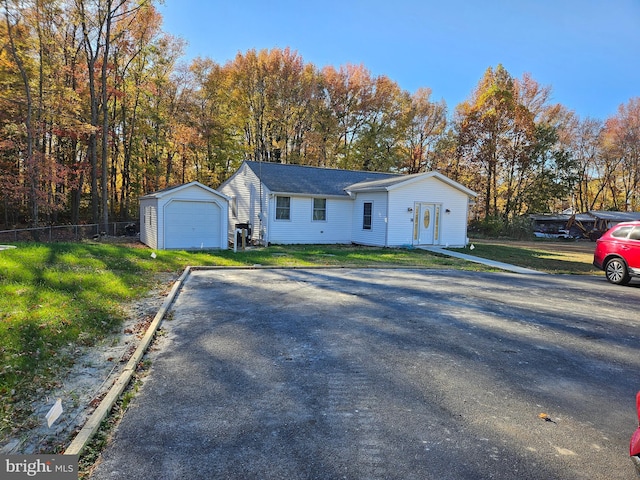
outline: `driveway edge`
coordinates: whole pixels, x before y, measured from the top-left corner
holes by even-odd
[[[170,291],[131,358],[118,378],[71,443],[64,452],[64,455],[79,455],[83,450],[96,432],[104,419],[129,383],[138,364],[148,348],[156,332],[184,282],[192,270],[192,266],[187,266]]]

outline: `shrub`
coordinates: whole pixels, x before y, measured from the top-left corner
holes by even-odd
[[[525,216],[517,217],[508,221],[499,216],[490,216],[483,219],[472,221],[469,226],[469,233],[478,237],[497,238],[503,237],[520,240],[529,239],[533,237],[533,227],[529,218]]]

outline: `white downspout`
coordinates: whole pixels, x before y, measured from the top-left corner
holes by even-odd
[[[389,247],[388,241],[389,229],[389,214],[390,210],[389,197],[389,192],[390,191],[386,190],[386,205],[385,226],[385,241],[384,245],[385,247]]]

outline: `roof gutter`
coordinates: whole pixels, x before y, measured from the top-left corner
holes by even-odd
[[[318,193],[316,194],[306,193],[282,192],[275,192],[270,192],[269,195],[272,196],[282,196],[299,197],[322,198],[345,199],[350,199],[351,195],[348,191],[346,195],[335,195]]]

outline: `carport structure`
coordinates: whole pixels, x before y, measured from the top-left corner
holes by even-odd
[[[114,436],[92,478],[125,478],[398,479],[629,478],[633,470],[625,451],[634,423],[633,399],[640,382],[640,360],[637,333],[640,322],[633,314],[640,299],[640,288],[617,288],[598,278],[423,270],[345,269],[222,269],[192,271],[174,302],[172,320],[164,322],[164,333],[150,356],[151,372]],[[539,413],[547,413],[553,422],[540,420]]]

